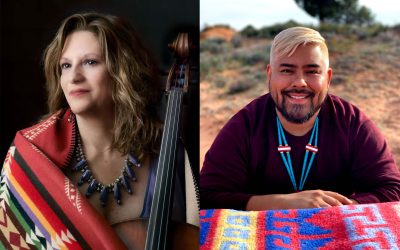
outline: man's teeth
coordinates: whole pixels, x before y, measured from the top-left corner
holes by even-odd
[[[291,98],[296,99],[303,99],[307,97],[305,96],[294,96],[290,95]]]

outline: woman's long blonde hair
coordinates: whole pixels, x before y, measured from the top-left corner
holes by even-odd
[[[118,17],[96,13],[85,13],[71,15],[63,21],[55,37],[45,51],[44,56],[44,67],[48,97],[49,115],[61,109],[69,107],[60,84],[61,69],[59,63],[65,41],[68,35],[76,31],[89,31],[94,33],[99,41],[108,71],[113,81],[112,97],[115,105],[115,117],[113,147],[124,153],[133,152],[141,158],[145,153],[158,151],[161,126],[156,115],[156,107],[161,93],[155,65],[150,56],[147,49],[143,46],[135,30],[129,24]]]

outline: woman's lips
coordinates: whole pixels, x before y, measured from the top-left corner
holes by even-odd
[[[83,89],[76,89],[78,90],[73,90],[69,92],[69,95],[73,97],[75,97],[83,95],[89,92],[89,90]]]

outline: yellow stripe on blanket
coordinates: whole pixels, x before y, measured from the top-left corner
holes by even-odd
[[[257,212],[247,212],[232,210],[221,210],[213,246],[217,249],[256,249],[256,240],[257,216]]]
[[[12,174],[9,174],[9,179],[12,185],[15,189],[17,192],[25,202],[27,206],[31,209],[33,213],[38,219],[42,225],[49,233],[53,241],[54,242],[50,242],[50,244],[54,244],[54,243],[61,249],[67,249],[65,244],[61,241],[57,241],[58,234],[34,203],[26,193]]]

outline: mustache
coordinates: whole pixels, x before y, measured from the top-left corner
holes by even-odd
[[[280,92],[284,95],[288,95],[293,93],[300,94],[306,94],[307,96],[314,97],[315,95],[316,94],[312,91],[303,89],[298,90],[300,89],[294,89],[290,90],[284,90]]]

